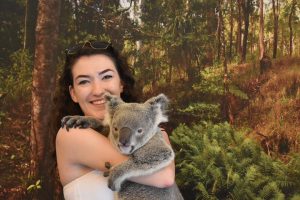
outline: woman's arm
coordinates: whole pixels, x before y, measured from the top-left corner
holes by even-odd
[[[90,168],[97,169],[102,171],[106,171],[104,163],[109,161],[113,166],[121,163],[127,160],[128,157],[119,153],[111,144],[107,138],[95,131],[91,129],[75,129],[73,128],[68,131],[64,128],[59,130],[56,140],[56,147],[59,152],[58,153],[63,160],[63,162],[66,162],[71,165],[82,165]],[[131,179],[133,181],[139,183],[153,186],[158,187],[167,187],[173,184],[175,175],[174,161],[169,166],[151,175],[138,177]],[[168,137],[166,133],[164,133],[165,140],[169,143]]]

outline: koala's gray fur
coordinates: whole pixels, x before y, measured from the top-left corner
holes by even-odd
[[[77,127],[86,128],[90,127],[99,130],[103,131],[102,127],[109,126],[109,138],[114,146],[122,153],[130,156],[129,160],[110,169],[109,173],[108,186],[114,191],[118,191],[118,198],[124,200],[140,200],[144,199],[151,200],[181,200],[183,198],[176,184],[167,188],[158,188],[144,185],[129,181],[130,178],[145,175],[151,174],[165,167],[171,163],[174,158],[174,153],[171,147],[165,141],[158,125],[162,122],[168,121],[165,113],[168,102],[167,96],[161,94],[152,98],[141,104],[137,103],[125,103],[118,97],[107,94],[105,96],[107,103],[108,114],[103,122],[91,117],[77,116],[68,116],[62,119],[62,125],[68,128]]]

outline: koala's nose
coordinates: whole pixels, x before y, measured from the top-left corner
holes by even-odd
[[[130,144],[130,139],[132,134],[132,130],[131,129],[127,127],[124,127],[120,129],[119,134],[119,141],[122,145],[127,146],[131,145]]]

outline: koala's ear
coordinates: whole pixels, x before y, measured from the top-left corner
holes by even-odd
[[[158,96],[150,98],[150,99],[145,102],[149,104],[155,108],[161,108],[159,109],[163,112],[165,112],[167,109],[169,101],[167,97],[163,94],[159,94]]]
[[[105,96],[104,96],[107,102],[107,106],[109,107],[107,107],[110,114],[113,114],[115,109],[117,108],[117,106],[125,102],[120,98],[120,97],[106,93]]]

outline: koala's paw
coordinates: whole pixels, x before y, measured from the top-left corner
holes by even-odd
[[[105,168],[109,170],[107,172],[106,170],[103,174],[104,177],[108,177],[110,175],[110,171],[109,171],[111,168],[112,167],[110,163],[109,162],[105,162]]]
[[[119,166],[114,167],[108,166],[110,167],[109,174],[108,183],[108,187],[113,191],[119,191],[121,188],[122,183],[123,183],[122,179],[123,175],[122,177],[122,171]]]
[[[121,183],[118,179],[114,179],[113,175],[112,177],[111,175],[108,180],[108,187],[113,191],[120,191],[121,187]]]
[[[71,128],[89,128],[91,124],[90,123],[84,116],[65,116],[61,121],[61,126],[62,128],[66,127],[67,131]]]

